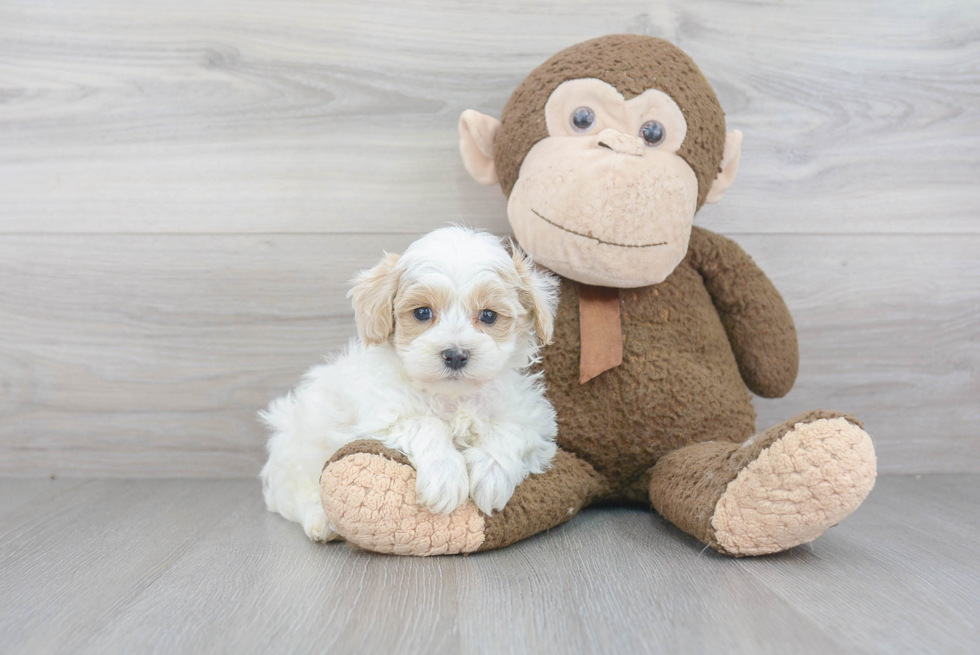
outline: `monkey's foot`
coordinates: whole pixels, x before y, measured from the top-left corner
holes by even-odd
[[[736,556],[770,554],[812,541],[846,517],[858,507],[873,487],[876,475],[876,459],[871,437],[854,421],[841,415],[810,420],[803,414],[795,424],[789,422],[746,441],[738,450],[758,453],[728,484],[716,505],[710,522],[714,533],[711,542],[718,550]],[[740,459],[736,451],[731,460]]]
[[[422,556],[475,552],[485,542],[485,518],[469,499],[449,515],[434,514],[416,501],[416,471],[402,453],[386,448],[376,441],[362,440],[351,443],[339,450],[326,465],[320,477],[321,498],[326,516],[339,534],[349,542],[366,550],[389,554]]]

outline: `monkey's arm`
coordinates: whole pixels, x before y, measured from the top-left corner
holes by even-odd
[[[783,397],[791,389],[797,376],[799,359],[797,337],[793,321],[782,298],[770,280],[743,250],[734,241],[695,226],[691,233],[690,249],[692,261],[702,277],[725,329],[738,364],[741,377],[752,392],[767,398]]]

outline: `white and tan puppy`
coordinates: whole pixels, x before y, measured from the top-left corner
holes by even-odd
[[[534,269],[528,258],[515,248],[511,255],[497,237],[458,226],[436,230],[410,245],[403,255],[389,254],[375,267],[358,275],[348,297],[352,297],[359,337],[334,361],[311,369],[295,392],[277,400],[261,416],[273,432],[268,444],[269,458],[261,473],[267,508],[301,524],[311,540],[326,541],[337,538],[322,509],[318,481],[324,463],[342,446],[356,439],[374,439],[405,454],[417,470],[417,496],[432,512],[449,513],[470,497],[485,514],[502,509],[525,476],[547,470],[555,453],[555,412],[545,397],[541,377],[528,371],[541,345],[551,340],[557,297],[557,279]]]

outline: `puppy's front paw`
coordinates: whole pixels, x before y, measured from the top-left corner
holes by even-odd
[[[325,515],[321,506],[316,506],[307,511],[303,521],[303,527],[306,534],[313,542],[327,542],[340,539],[339,535],[334,529]]]
[[[487,515],[503,509],[514,493],[516,483],[502,465],[488,457],[471,468],[470,477],[470,496],[477,507]]]
[[[418,502],[434,513],[449,514],[467,500],[469,488],[469,481],[465,461],[462,455],[453,449],[443,454],[425,458],[417,463],[416,489]]]

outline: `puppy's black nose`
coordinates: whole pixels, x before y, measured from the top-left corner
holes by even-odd
[[[441,353],[445,364],[450,370],[460,370],[467,364],[468,358],[468,351],[452,348],[445,350]]]

